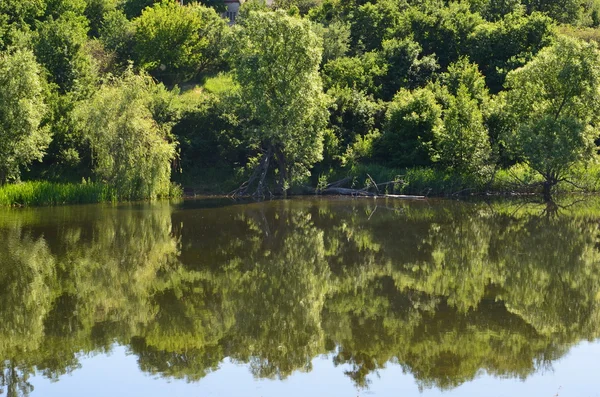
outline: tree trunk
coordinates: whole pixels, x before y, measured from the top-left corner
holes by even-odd
[[[264,188],[266,176],[268,172],[271,157],[273,156],[273,148],[274,147],[270,146],[267,152],[261,162],[260,178],[258,184],[257,188],[254,194],[255,197],[264,198]]]
[[[544,201],[549,202],[553,201],[552,200],[551,194],[552,190],[552,187],[556,184],[549,180],[545,180],[543,184],[543,195]]]
[[[259,197],[264,197],[264,189],[265,181],[269,166],[270,160],[273,155],[273,149],[271,145],[268,151],[264,154],[259,163],[254,170],[250,178],[239,187],[230,193],[229,196],[234,197],[252,196]],[[252,184],[258,179],[257,187],[252,194],[251,192]]]
[[[285,186],[288,178],[287,173],[287,166],[285,156],[283,152],[280,147],[277,147],[275,151],[275,155],[277,159],[279,172],[279,186],[280,192],[285,198],[287,194],[287,190]]]

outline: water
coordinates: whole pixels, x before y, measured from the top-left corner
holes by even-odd
[[[312,396],[600,396],[598,369],[600,326],[600,202],[593,200],[549,206],[518,201],[464,203],[436,200],[414,202],[364,199],[295,200],[242,204],[219,200],[109,206],[81,206],[0,211],[0,396]]]

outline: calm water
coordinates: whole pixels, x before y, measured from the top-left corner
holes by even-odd
[[[294,200],[246,204],[212,201],[111,206],[87,206],[1,211],[0,216],[0,396],[319,396],[600,396],[600,201],[588,201],[554,208],[523,202],[466,203],[443,201],[412,202],[335,199],[331,200]]]

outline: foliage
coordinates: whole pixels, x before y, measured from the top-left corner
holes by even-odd
[[[88,27],[86,18],[71,12],[64,12],[56,20],[52,17],[38,25],[34,49],[37,59],[48,71],[49,80],[57,85],[61,94],[69,92],[77,92],[83,95],[90,91],[95,81],[95,71],[91,58],[86,52],[85,48],[87,40]]]
[[[456,96],[451,96],[448,108],[444,111],[443,122],[443,128],[434,131],[435,139],[435,159],[444,165],[460,171],[466,171],[472,173],[480,172],[488,162],[491,150],[487,132],[481,111],[475,98],[471,95],[467,86],[460,84]]]
[[[198,73],[218,63],[220,59],[221,43],[224,34],[225,22],[213,9],[195,4],[181,7],[177,2],[162,2],[144,10],[141,16],[134,21],[135,31],[135,57],[141,67],[155,75],[174,82],[184,81],[193,77]]]
[[[420,44],[424,56],[435,54],[442,71],[462,55],[464,55],[469,47],[469,36],[484,22],[479,14],[471,12],[467,2],[452,2],[446,7],[437,7],[427,10],[410,9],[407,13],[408,31],[412,33],[413,40]]]
[[[545,179],[545,192],[548,197],[551,188],[564,178],[570,167],[578,162],[589,161],[595,157],[595,147],[594,140],[600,135],[597,129],[600,82],[600,58],[596,46],[570,38],[563,37],[559,39],[555,45],[541,51],[534,60],[523,68],[510,73],[507,82],[508,91],[507,96],[508,110],[514,121],[514,128],[505,138],[510,148],[518,153],[529,166],[540,174]]]
[[[413,89],[425,85],[431,78],[433,74],[439,67],[434,55],[422,56],[422,49],[419,44],[410,39],[405,39],[401,41],[395,40],[387,40],[382,43],[382,51],[380,52],[382,68],[385,69],[385,73],[376,79],[381,87],[381,98],[387,101],[392,99],[399,89],[404,88]]]
[[[86,5],[84,13],[89,22],[90,30],[90,35],[97,37],[104,22],[106,15],[116,10],[119,2],[119,0],[86,0]]]
[[[494,23],[479,24],[469,37],[469,42],[467,52],[472,61],[476,62],[485,77],[486,82],[492,93],[496,93],[502,90],[506,74],[512,70],[522,67],[528,62],[543,48],[551,44],[555,36],[551,19],[539,13],[534,13],[528,16],[518,13],[513,13]]]
[[[290,181],[307,174],[309,167],[322,157],[322,131],[326,122],[325,101],[318,71],[321,55],[321,43],[318,37],[312,30],[308,21],[288,16],[282,12],[250,12],[235,32],[231,50],[234,81],[239,85],[239,106],[251,121],[247,133],[248,141],[256,147],[262,148],[267,154],[265,158],[268,163],[270,155],[275,155],[279,167],[280,189],[285,190]]]
[[[577,0],[523,0],[523,2],[529,12],[539,11],[546,14],[555,20],[561,23],[576,23],[581,18],[581,14],[583,10],[581,1]]]
[[[88,139],[92,149],[95,166],[94,170],[97,177],[115,190],[120,199],[140,199],[168,196],[170,183],[171,162],[175,157],[175,146],[169,132],[170,128],[166,123],[169,116],[162,111],[168,111],[168,99],[164,87],[155,85],[146,75],[135,75],[130,70],[122,77],[106,84],[87,101],[81,103],[76,111],[82,133]]]
[[[343,163],[346,149],[358,140],[365,136],[376,134],[381,129],[381,125],[385,109],[382,103],[375,101],[372,96],[367,95],[363,92],[355,89],[334,87],[326,92],[331,99],[329,114],[330,112],[329,129],[334,136],[338,149],[334,152],[330,152],[326,160],[339,160]]]
[[[414,91],[402,90],[398,92],[388,108],[382,137],[376,146],[376,155],[379,160],[396,167],[421,166],[431,165],[431,158],[435,135],[442,126],[442,108],[437,102],[435,96],[430,89],[418,89]]]
[[[117,61],[120,65],[126,65],[128,61],[132,57],[133,51],[135,33],[133,23],[128,20],[123,12],[119,10],[114,10],[107,13],[104,17],[101,27],[99,28],[100,40],[105,48],[115,54]]]
[[[571,102],[592,103],[587,94],[575,89],[565,106],[565,117],[544,124],[541,115],[548,98],[530,99],[527,106],[516,105],[519,90],[506,76],[527,74],[562,34],[596,43],[600,21],[600,0],[376,0],[278,0],[271,7],[263,0],[244,1],[232,26],[223,17],[226,7],[222,0],[4,0],[0,2],[0,57],[32,51],[42,71],[44,102],[36,122],[44,131],[43,151],[31,150],[17,175],[24,179],[72,183],[95,175],[92,148],[77,126],[75,114],[101,86],[118,88],[123,74],[143,72],[171,88],[176,96],[161,91],[147,108],[169,144],[174,142],[168,131],[174,124],[182,143],[180,159],[171,163],[179,181],[191,186],[215,186],[221,177],[225,186],[242,178],[276,186],[272,192],[281,192],[310,175],[343,175],[356,166],[408,167],[436,166],[431,174],[457,174],[480,192],[480,178],[493,179],[523,160],[529,170],[533,167],[523,148],[554,146],[537,154],[552,153],[553,162],[569,164],[557,179],[585,180],[585,187],[596,185],[579,170],[588,168],[595,134],[580,131],[595,129],[596,121],[590,115],[576,116],[569,110]],[[543,129],[564,138],[529,145],[517,139],[526,128],[540,132],[527,134],[541,138]],[[564,87],[571,84],[567,66],[547,62],[549,73]],[[571,156],[577,141],[586,141],[586,152]],[[557,182],[564,191],[565,181]],[[185,119],[177,125],[180,113]]]
[[[323,41],[323,46],[322,63],[324,64],[331,60],[345,56],[349,52],[350,46],[350,24],[342,21],[335,21],[326,26],[319,24],[314,24],[313,28],[321,37]]]
[[[48,129],[42,125],[42,121],[45,116],[46,106],[44,102],[45,82],[41,76],[42,72],[31,51],[17,50],[9,53],[0,53],[0,184],[5,184],[7,180],[19,179],[21,167],[26,166],[33,161],[41,159],[51,139]]]
[[[152,7],[153,5],[161,2],[161,0],[125,0],[122,7],[124,12],[128,19],[133,19],[141,15],[144,10],[148,7]]]
[[[373,3],[367,2],[357,7],[352,14],[351,23],[351,38],[352,48],[356,49],[360,52],[380,49],[384,39],[388,38],[389,33],[395,30],[400,22],[401,16],[400,10],[406,7],[406,3],[402,0],[384,0]]]

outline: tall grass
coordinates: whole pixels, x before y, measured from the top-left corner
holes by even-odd
[[[350,171],[350,175],[354,177],[355,183],[355,187],[362,187],[361,181],[366,181],[367,174],[373,178],[377,183],[392,181],[400,182],[392,189],[392,185],[387,186],[387,193],[392,194],[404,194],[421,195],[442,196],[461,195],[485,191],[486,187],[486,181],[479,176],[433,168],[415,167],[417,168],[399,169],[388,168],[378,165],[354,165]]]
[[[361,188],[368,184],[368,174],[378,183],[390,181],[400,181],[392,191],[390,184],[387,193],[439,196],[458,196],[491,193],[496,194],[519,193],[541,193],[541,176],[525,165],[518,164],[508,169],[499,170],[492,176],[491,172],[486,175],[477,175],[433,168],[419,168],[395,169],[377,165],[369,165],[359,164],[354,166],[349,170],[348,175],[354,178],[353,187]],[[586,166],[574,166],[566,177],[569,182],[561,182],[556,188],[556,193],[593,192],[600,192],[600,164],[593,164]]]
[[[79,184],[71,183],[33,182],[11,184],[0,187],[0,206],[40,206],[49,205],[72,204],[111,202],[117,201],[117,196],[114,190],[104,184],[96,183],[83,183]]]
[[[93,203],[116,202],[122,200],[118,195],[115,189],[104,184],[100,183],[87,182],[81,183],[57,183],[42,181],[31,181],[27,182],[6,185],[0,188],[0,206],[47,206],[67,204],[82,204]],[[179,184],[171,183],[169,190],[169,196],[164,198],[178,198],[182,197],[183,192]]]

